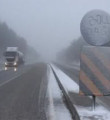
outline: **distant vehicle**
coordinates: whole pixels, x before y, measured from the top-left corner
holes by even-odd
[[[7,47],[5,53],[4,52],[5,62],[5,71],[6,69],[7,71],[8,67],[14,67],[14,71],[16,71],[18,66],[21,64],[24,64],[24,57],[23,53],[18,50],[18,47]]]

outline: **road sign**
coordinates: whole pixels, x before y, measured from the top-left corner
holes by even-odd
[[[80,94],[83,95],[92,95],[97,96],[110,95],[110,48],[108,47],[100,47],[88,46],[84,46],[81,52],[81,59],[80,74],[80,78],[79,82],[80,88]]]
[[[109,42],[110,40],[110,15],[107,13],[101,10],[93,10],[89,12],[83,17],[83,18],[80,25],[80,28],[82,35],[86,41],[88,43],[92,45],[103,45]]]

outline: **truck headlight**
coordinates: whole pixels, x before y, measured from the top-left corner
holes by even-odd
[[[14,61],[14,65],[17,65],[16,61],[15,63]]]
[[[5,65],[7,65],[7,62],[5,62]]]

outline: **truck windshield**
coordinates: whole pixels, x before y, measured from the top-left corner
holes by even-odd
[[[18,54],[15,52],[6,52],[5,55],[7,57],[14,57]]]
[[[9,62],[14,62],[15,61],[15,57],[11,57],[13,58],[7,58],[5,59]]]

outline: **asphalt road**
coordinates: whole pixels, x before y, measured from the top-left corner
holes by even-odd
[[[46,81],[46,74],[47,68],[46,64],[41,63],[37,63],[39,64],[33,65],[20,67],[17,72],[12,71],[14,70],[2,71],[0,73],[0,120],[36,120],[40,119],[39,116],[39,104],[42,98],[42,93],[46,91],[45,89],[42,89],[42,92],[40,92],[43,84],[44,82],[42,81]]]

